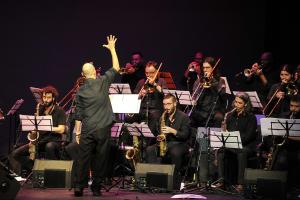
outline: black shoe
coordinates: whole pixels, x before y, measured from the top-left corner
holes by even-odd
[[[75,189],[74,187],[74,195],[75,197],[79,197],[83,196],[83,189],[81,188],[76,187]]]
[[[101,196],[102,194],[100,189],[98,190],[92,190],[93,196]]]

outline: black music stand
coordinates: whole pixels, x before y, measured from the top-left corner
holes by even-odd
[[[118,94],[114,93],[109,95],[113,111],[113,113],[118,114],[135,113],[139,113],[141,100],[138,99],[138,95],[136,94]],[[125,182],[129,182],[129,181],[125,179],[125,172],[132,173],[133,173],[132,170],[122,163],[121,163],[114,168],[114,172],[118,170],[121,170],[121,177],[112,185],[108,188],[104,188],[108,191],[112,188],[121,183],[122,183],[120,187],[118,188],[125,188]],[[118,142],[118,147],[121,147],[121,151],[123,147],[123,144],[120,138],[122,137],[123,133],[128,132],[127,125],[128,124],[122,123],[116,123],[112,128],[113,131],[111,136],[119,139]],[[120,90],[118,91],[125,92],[127,91],[126,90]],[[115,91],[117,90],[113,89],[111,90]],[[128,86],[129,90],[130,92],[130,88]],[[119,85],[121,84],[116,84]],[[124,84],[127,85],[129,84]]]
[[[14,140],[13,143],[15,147],[16,144],[16,140],[17,142],[16,138],[17,138],[15,134],[12,133],[16,133],[16,130],[12,130],[12,118],[14,115],[19,109],[24,102],[24,100],[22,99],[18,99],[9,111],[6,116],[9,116],[10,120],[9,133],[8,152],[9,154],[11,151],[11,138],[12,134],[14,136]],[[16,121],[15,119],[15,123],[16,125]]]
[[[51,115],[45,116],[38,116],[32,115],[34,116],[28,115],[20,115],[20,119],[21,123],[22,131],[30,132],[31,131],[39,132],[40,131],[52,131],[53,124],[52,117]],[[37,137],[36,144],[35,153],[35,157],[38,158],[39,156],[38,152],[39,150],[38,148],[39,144],[39,140]],[[26,183],[33,174],[33,172],[32,172],[25,178],[27,179],[23,182],[22,186]],[[34,180],[35,185],[41,186],[42,184],[43,183],[39,183],[39,180]]]

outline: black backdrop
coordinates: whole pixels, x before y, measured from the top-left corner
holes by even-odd
[[[101,47],[106,41],[107,34],[114,34],[118,37],[117,48],[120,62],[123,67],[129,59],[130,53],[134,51],[142,51],[146,60],[155,60],[163,63],[163,71],[171,71],[179,89],[181,87],[179,83],[184,69],[197,49],[207,55],[221,58],[220,70],[228,78],[233,87],[232,77],[237,73],[257,60],[263,51],[269,50],[274,53],[278,63],[292,62],[297,65],[299,52],[291,51],[292,47],[298,47],[299,42],[296,30],[299,18],[293,10],[294,6],[288,3],[276,3],[267,0],[255,1],[220,1],[214,0],[206,1],[194,0],[178,1],[174,0],[154,1],[123,1],[32,1],[7,3],[2,1],[0,5],[0,17],[1,29],[0,34],[1,50],[0,107],[6,113],[17,99],[22,98],[26,100],[19,113],[30,114],[34,112],[35,102],[29,90],[30,86],[41,87],[51,84],[58,88],[61,97],[67,93],[80,73],[82,64],[88,61],[93,61],[96,67],[102,67],[104,72],[111,64],[110,56],[107,50]],[[0,124],[0,154],[6,154],[9,134],[10,120],[8,119]]]

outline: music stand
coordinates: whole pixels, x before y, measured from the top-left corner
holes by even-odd
[[[262,109],[263,107],[259,98],[256,91],[246,91],[245,94],[246,92],[249,96],[252,107],[255,108]],[[237,91],[233,91],[233,94],[235,95],[239,92]]]
[[[175,96],[177,100],[177,102],[181,105],[192,105],[192,99],[190,93],[190,91],[173,90],[164,89],[163,91],[164,95],[169,94],[171,94]]]
[[[225,84],[225,93],[231,95],[232,93],[229,86],[227,79],[227,77],[225,77],[221,76],[220,79],[223,79]]]
[[[130,113],[139,113],[141,101],[142,100],[138,99],[138,94],[110,94],[109,96],[112,107],[113,113],[123,114]],[[125,179],[125,171],[133,172],[130,169],[122,163],[114,167],[114,171],[121,168],[121,173],[122,171],[121,177],[116,181],[117,182],[105,190],[108,191],[112,188],[120,183],[123,185],[119,188],[124,188],[124,182],[130,182]],[[127,124],[123,123],[118,123],[113,126],[111,136],[115,138],[120,138],[124,132],[127,128]],[[123,151],[124,150],[122,141],[119,139],[118,143],[118,147],[120,147],[120,142],[121,144],[121,150],[123,147]],[[126,90],[122,90],[123,93]]]
[[[11,137],[13,132],[16,133],[16,130],[13,131],[12,128],[12,117],[19,109],[24,102],[24,100],[22,99],[18,99],[14,104],[9,111],[6,116],[9,116],[10,118],[9,134],[8,149],[8,153],[10,153],[11,149]],[[15,146],[16,140],[16,136],[14,133],[14,140],[13,142]]]
[[[291,119],[271,118],[262,118],[260,119],[261,127],[261,132],[262,136],[266,136],[270,135],[275,136],[281,136],[290,137],[288,136],[295,137],[300,137],[300,119]]]
[[[111,83],[109,90],[109,94],[130,94],[132,93],[130,88],[129,84],[119,84],[113,83],[112,85]]]
[[[52,131],[53,125],[52,117],[51,115],[45,116],[39,116],[23,115],[19,115],[21,124],[21,130],[24,131],[33,131],[37,132],[40,131]],[[38,152],[39,140],[37,136],[35,147],[35,157],[38,158]],[[27,177],[24,183],[22,184],[24,185],[32,175],[33,172],[31,172]]]

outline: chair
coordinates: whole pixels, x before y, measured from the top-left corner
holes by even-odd
[[[168,89],[174,89],[175,91],[176,87],[176,86],[173,80],[172,76],[170,72],[159,72],[159,77],[165,79],[165,80],[167,84]]]

